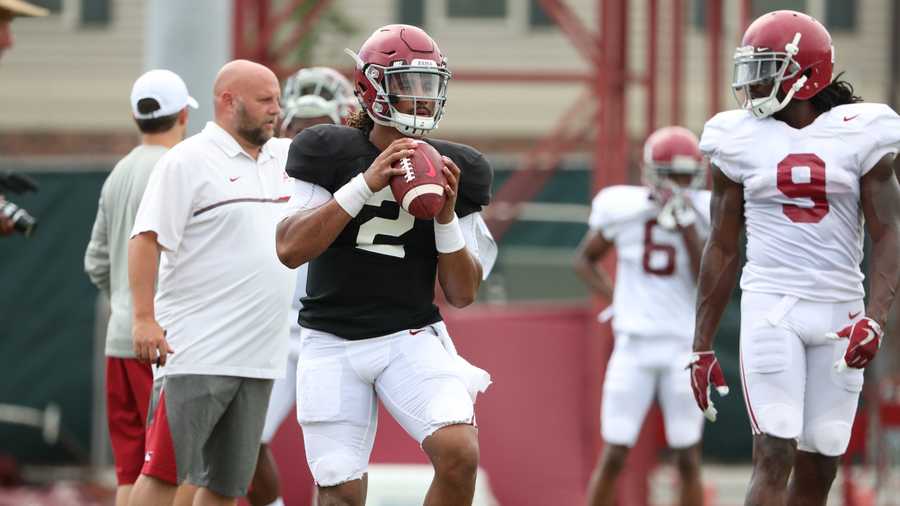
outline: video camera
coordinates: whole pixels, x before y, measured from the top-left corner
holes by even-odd
[[[21,233],[26,237],[30,237],[37,225],[37,220],[26,211],[11,201],[0,199],[0,216],[12,220],[15,230]],[[0,172],[0,191],[6,191],[17,194],[22,194],[28,192],[34,192],[38,191],[38,186],[36,182],[30,178],[26,176],[8,171],[5,174]]]

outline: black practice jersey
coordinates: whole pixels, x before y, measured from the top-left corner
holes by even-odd
[[[307,296],[303,298],[298,320],[301,326],[326,332],[348,339],[365,339],[429,325],[442,319],[433,302],[437,267],[433,220],[418,220],[398,206],[389,185],[374,195],[321,255],[310,261],[307,282]],[[290,148],[286,170],[291,177],[318,185],[333,193],[368,168],[380,152],[360,129],[335,125],[317,125],[304,130],[294,138]],[[439,140],[423,139],[454,162],[462,170],[455,213],[461,217],[477,212],[490,201],[492,169],[481,153],[469,146]]]

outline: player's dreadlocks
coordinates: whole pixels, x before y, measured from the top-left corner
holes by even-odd
[[[840,80],[843,71],[835,77],[827,87],[810,99],[810,102],[818,113],[822,113],[840,105],[862,102],[862,97],[855,95],[853,86],[849,82]]]
[[[374,121],[370,118],[365,109],[360,109],[350,115],[347,119],[347,126],[359,129],[367,136],[368,136],[374,126]]]

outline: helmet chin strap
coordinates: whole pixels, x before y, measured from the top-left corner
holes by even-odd
[[[419,126],[414,126],[400,121],[395,117],[399,114],[394,114],[394,118],[391,122],[391,125],[403,134],[418,137],[420,137],[437,128],[436,122],[432,123],[433,127],[427,128]],[[401,115],[404,116],[413,116],[412,122],[415,124],[415,115]]]
[[[776,113],[786,107],[796,92],[800,90],[807,80],[807,76],[801,76],[792,86],[782,101],[778,101],[777,96],[777,87],[773,90],[773,94],[767,97],[760,99],[750,99],[750,112],[757,118],[764,118]]]
[[[415,128],[404,125],[398,123],[394,123],[393,126],[401,133],[408,136],[415,137],[421,137],[425,135],[425,134],[431,130],[419,129]]]

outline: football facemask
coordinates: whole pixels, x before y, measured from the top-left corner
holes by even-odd
[[[748,109],[756,118],[765,118],[783,109],[790,101],[796,92],[802,88],[806,81],[806,76],[799,77],[784,96],[783,100],[779,100],[777,96],[783,81],[794,78],[800,71],[800,66],[793,60],[799,49],[801,35],[798,31],[791,43],[786,45],[783,52],[778,52],[758,49],[751,46],[740,47],[735,51],[732,89],[736,100],[741,108]],[[769,95],[753,97],[752,88],[769,87]]]
[[[447,91],[447,87],[451,74],[446,68],[428,59],[415,59],[408,65],[401,61],[396,62],[388,67],[370,63],[366,65],[352,50],[346,49],[346,53],[355,59],[358,68],[365,68],[364,74],[366,79],[375,92],[375,97],[369,112],[373,121],[379,124],[393,127],[405,135],[420,136],[436,128],[443,114]]]

